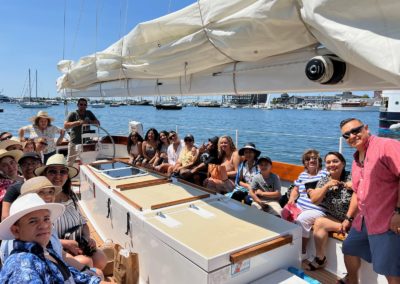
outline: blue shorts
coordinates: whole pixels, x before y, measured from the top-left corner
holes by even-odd
[[[390,230],[382,234],[368,235],[367,229],[363,220],[362,225],[362,231],[360,232],[352,228],[343,243],[342,252],[346,255],[356,256],[360,257],[373,265],[373,269],[376,273],[387,276],[400,276],[400,236],[391,231]]]

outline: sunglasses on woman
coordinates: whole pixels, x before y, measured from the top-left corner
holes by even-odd
[[[355,135],[359,134],[364,127],[364,125],[360,125],[360,126],[354,128],[342,134],[342,137],[346,139],[349,139],[351,134]]]
[[[58,170],[54,169],[50,169],[45,173],[52,175],[58,175],[56,174],[64,175],[68,175],[68,171],[69,173],[68,169],[64,169]]]

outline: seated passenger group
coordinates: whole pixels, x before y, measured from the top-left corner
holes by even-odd
[[[129,135],[128,150],[132,163],[156,170],[169,176],[176,177],[198,184],[274,215],[296,223],[302,228],[302,251],[305,255],[310,233],[314,236],[316,251],[316,255],[313,261],[309,263],[308,269],[313,270],[326,266],[325,248],[329,232],[345,233],[351,228],[351,220],[347,214],[353,191],[350,173],[345,170],[346,162],[342,154],[335,152],[329,152],[324,159],[326,169],[323,169],[323,162],[318,151],[314,149],[306,150],[302,156],[304,170],[295,181],[290,192],[281,197],[281,182],[279,176],[271,172],[273,163],[269,157],[264,156],[260,157],[261,151],[257,149],[254,143],[247,143],[241,148],[237,150],[231,137],[225,136],[208,138],[208,143],[198,147],[192,134],[187,134],[182,141],[175,131],[161,131],[159,135],[156,129],[152,128],[147,131],[144,141],[139,133],[133,132]],[[286,203],[281,202],[286,198]]]

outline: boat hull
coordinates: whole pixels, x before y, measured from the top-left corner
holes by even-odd
[[[123,191],[113,188],[116,184],[109,184],[98,178],[94,172],[87,166],[81,166],[81,201],[82,207],[93,226],[103,240],[110,239],[139,253],[140,273],[140,284],[150,280],[154,283],[247,283],[255,280],[278,269],[285,269],[290,266],[299,267],[300,259],[301,233],[298,227],[277,218],[218,195],[212,195],[205,199],[188,202],[152,210],[148,210],[144,207],[140,210],[134,207],[132,201],[122,197],[129,195],[129,190]],[[245,248],[253,246],[260,242],[249,242],[244,245],[233,244],[228,246],[235,249],[228,249],[220,253],[214,252],[209,248],[215,246],[216,251],[225,246],[230,235],[242,227],[232,227],[230,234],[220,231],[225,227],[233,222],[240,222],[243,216],[253,216],[255,223],[258,216],[271,226],[271,232],[280,231],[279,236],[292,235],[291,242],[266,252],[260,253],[236,263],[231,262],[232,254]],[[206,212],[211,212],[216,217],[198,216],[191,213],[193,209],[190,205],[206,208]],[[249,221],[240,223],[254,228],[249,233],[252,239],[258,232],[257,227]],[[264,241],[277,240],[278,233],[272,233]],[[143,192],[140,188],[132,189],[135,196],[140,196]],[[166,216],[167,221],[171,216],[171,220],[160,224],[160,216]],[[173,187],[178,184],[166,184],[162,190],[167,192],[168,186]],[[237,236],[233,241],[239,241],[246,240],[243,236]],[[152,191],[152,187],[146,187],[146,192]],[[174,227],[173,220],[181,224]],[[241,216],[234,210],[240,210]],[[212,231],[219,228],[219,232]],[[186,190],[190,188],[185,184]],[[192,223],[192,218],[197,221]]]

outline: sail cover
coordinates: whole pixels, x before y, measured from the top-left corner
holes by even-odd
[[[155,82],[173,80],[179,81],[180,93],[189,94],[191,88],[182,88],[182,82],[193,76],[230,70],[233,74],[239,64],[242,70],[250,67],[259,68],[258,64],[281,57],[286,64],[291,60],[298,61],[296,54],[301,54],[322,45],[331,53],[335,54],[356,69],[365,72],[380,81],[388,83],[391,88],[400,86],[400,1],[396,0],[297,0],[201,0],[181,10],[157,19],[139,24],[128,34],[106,49],[84,57],[75,62],[70,60],[63,60],[58,63],[58,68],[63,74],[57,81],[58,89],[86,89],[107,82],[115,82],[128,82],[123,84],[129,90],[129,80]]]

